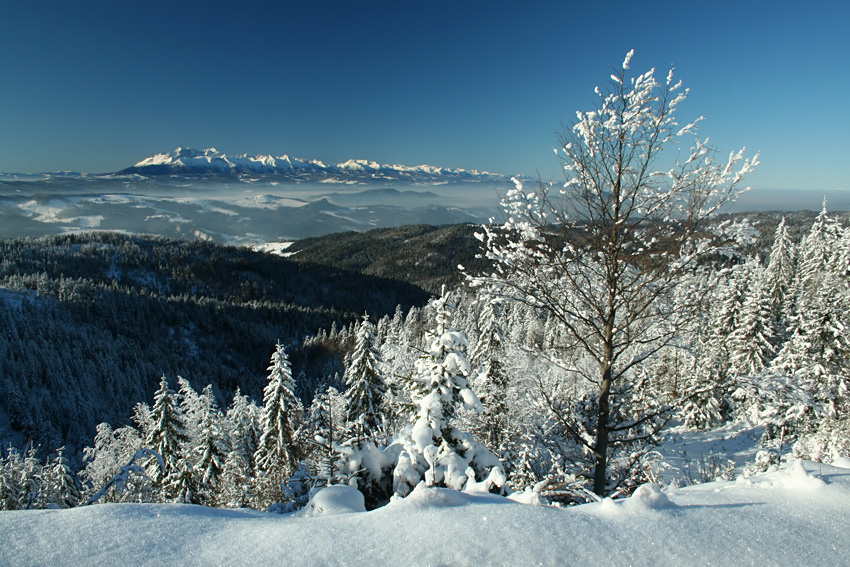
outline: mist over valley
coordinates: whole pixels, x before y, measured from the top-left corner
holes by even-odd
[[[299,239],[347,231],[364,232],[374,229],[417,224],[441,225],[463,223],[484,223],[500,214],[499,201],[513,185],[509,176],[477,171],[426,166],[384,165],[365,160],[352,160],[335,165],[280,156],[228,156],[213,149],[178,148],[170,153],[154,155],[118,172],[106,174],[68,173],[26,174],[0,173],[0,237],[19,237],[91,231],[114,231],[207,240],[222,244],[248,245]],[[837,189],[826,194],[757,188],[743,195],[729,211],[818,210],[825,197],[831,210],[850,210],[850,193]],[[530,189],[539,183],[532,177],[520,177]]]

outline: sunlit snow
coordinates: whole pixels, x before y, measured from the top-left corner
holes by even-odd
[[[662,492],[657,485],[644,485],[630,498],[576,506],[567,509],[521,504],[507,498],[419,486],[412,494],[377,510],[363,513],[353,492],[345,486],[313,497],[323,511],[282,515],[246,510],[226,510],[175,504],[104,504],[65,510],[20,511],[0,513],[0,565],[93,565],[580,565],[585,566],[734,565],[845,566],[850,558],[850,469],[798,461],[783,468],[736,481],[716,482]]]
[[[251,249],[255,251],[273,254],[283,257],[290,257],[296,253],[294,252],[285,252],[293,243],[292,241],[289,242],[274,242],[259,244],[251,246]]]

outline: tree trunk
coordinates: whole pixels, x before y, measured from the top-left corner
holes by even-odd
[[[594,493],[600,496],[605,496],[606,477],[607,467],[607,453],[609,438],[609,432],[608,423],[610,410],[609,401],[612,371],[609,365],[603,372],[603,378],[600,384],[599,400],[597,416],[597,427],[595,448],[596,456],[594,475],[594,482],[593,489]]]

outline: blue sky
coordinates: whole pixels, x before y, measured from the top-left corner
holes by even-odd
[[[742,147],[762,150],[762,166],[748,181],[763,188],[850,190],[850,63],[850,1],[625,2],[403,2],[330,2],[325,0],[261,2],[123,1],[9,1],[0,7],[0,172],[69,171],[108,172],[178,146],[215,147],[227,153],[284,154],[333,162],[362,157],[386,163],[428,164],[559,178],[559,163],[552,151],[559,129],[592,103],[594,90],[634,47],[633,71],[656,67],[663,78],[671,63],[692,94],[682,109],[683,118],[705,115],[701,130],[723,153]]]

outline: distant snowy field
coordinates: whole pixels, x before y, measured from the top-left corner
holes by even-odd
[[[105,565],[481,565],[684,566],[695,565],[834,566],[850,564],[850,467],[847,458],[833,466],[796,461],[780,470],[731,481],[717,482],[660,492],[656,485],[644,485],[630,499],[605,501],[562,509],[518,503],[506,498],[419,487],[412,494],[375,511],[341,513],[356,507],[346,489],[331,497],[316,497],[321,510],[284,515],[173,504],[108,504],[65,510],[0,512],[0,565]]]
[[[476,183],[457,183],[442,179],[419,182],[366,178],[349,179],[337,178],[298,182],[277,177],[207,178],[188,175],[167,176],[62,174],[24,175],[0,173],[0,237],[19,237],[98,230],[150,234],[178,238],[200,238],[224,244],[249,245],[272,241],[284,241],[347,231],[361,232],[377,228],[416,224],[486,223],[491,218],[500,218],[499,201],[512,186],[507,180]],[[850,191],[810,192],[758,189],[743,195],[730,210],[820,210],[825,196],[831,210],[850,210]]]
[[[397,184],[400,189],[377,184],[317,183],[280,183],[276,181],[226,180],[173,177],[158,179],[127,177],[50,177],[4,182],[0,173],[0,237],[16,237],[104,230],[115,230],[180,238],[201,238],[225,244],[250,245],[271,241],[284,241],[347,231],[359,231],[409,224],[453,224],[465,222],[482,223],[497,214],[496,205],[508,184],[422,185]]]
[[[273,254],[283,257],[291,257],[295,252],[285,252],[294,242],[271,242],[273,243],[258,244],[250,247],[255,251]]]

